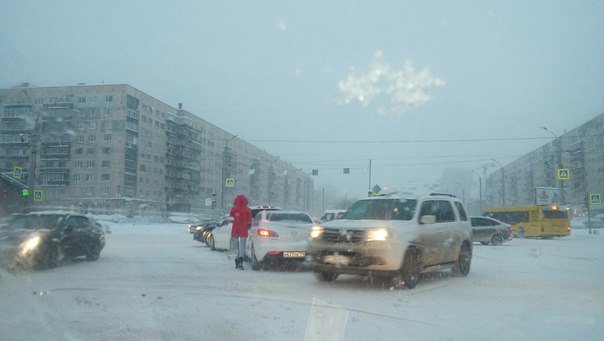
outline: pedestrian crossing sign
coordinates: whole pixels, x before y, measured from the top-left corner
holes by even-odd
[[[13,175],[12,177],[15,179],[20,179],[22,175],[22,167],[18,167],[18,166],[14,168]]]
[[[569,180],[570,178],[570,170],[567,168],[559,168],[557,171],[557,176],[558,180]]]

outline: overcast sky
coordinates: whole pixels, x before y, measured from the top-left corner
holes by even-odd
[[[0,0],[0,88],[10,87],[25,82],[38,86],[127,83],[175,107],[181,102],[187,110],[308,172],[318,169],[314,188],[337,188],[339,193],[357,197],[365,194],[369,186],[368,164],[372,160],[372,185],[421,190],[438,181],[444,168],[478,169],[495,159],[504,165],[551,140],[552,135],[539,127],[546,126],[558,136],[604,112],[604,1],[400,1],[123,1],[27,1]],[[350,168],[350,175],[341,174],[344,167]]]

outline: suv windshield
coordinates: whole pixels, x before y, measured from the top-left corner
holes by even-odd
[[[357,201],[344,215],[342,219],[361,220],[367,219],[374,220],[411,220],[414,214],[417,201],[414,199],[369,199]]]

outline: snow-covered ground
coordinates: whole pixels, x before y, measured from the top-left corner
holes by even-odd
[[[107,236],[107,245],[97,262],[65,263],[53,270],[10,273],[0,271],[0,340],[349,340],[597,340],[604,336],[604,235],[589,235],[586,230],[574,230],[570,237],[551,240],[513,240],[499,247],[475,245],[471,274],[465,278],[450,277],[449,272],[424,277],[415,290],[373,288],[364,277],[342,276],[333,284],[319,283],[310,271],[255,271],[234,269],[233,255],[227,252],[214,252],[192,239],[184,224],[157,224],[109,223],[112,233]]]

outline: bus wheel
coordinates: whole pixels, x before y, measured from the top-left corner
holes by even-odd
[[[525,233],[523,228],[521,227],[520,226],[518,233],[518,238],[523,239],[525,238]]]

